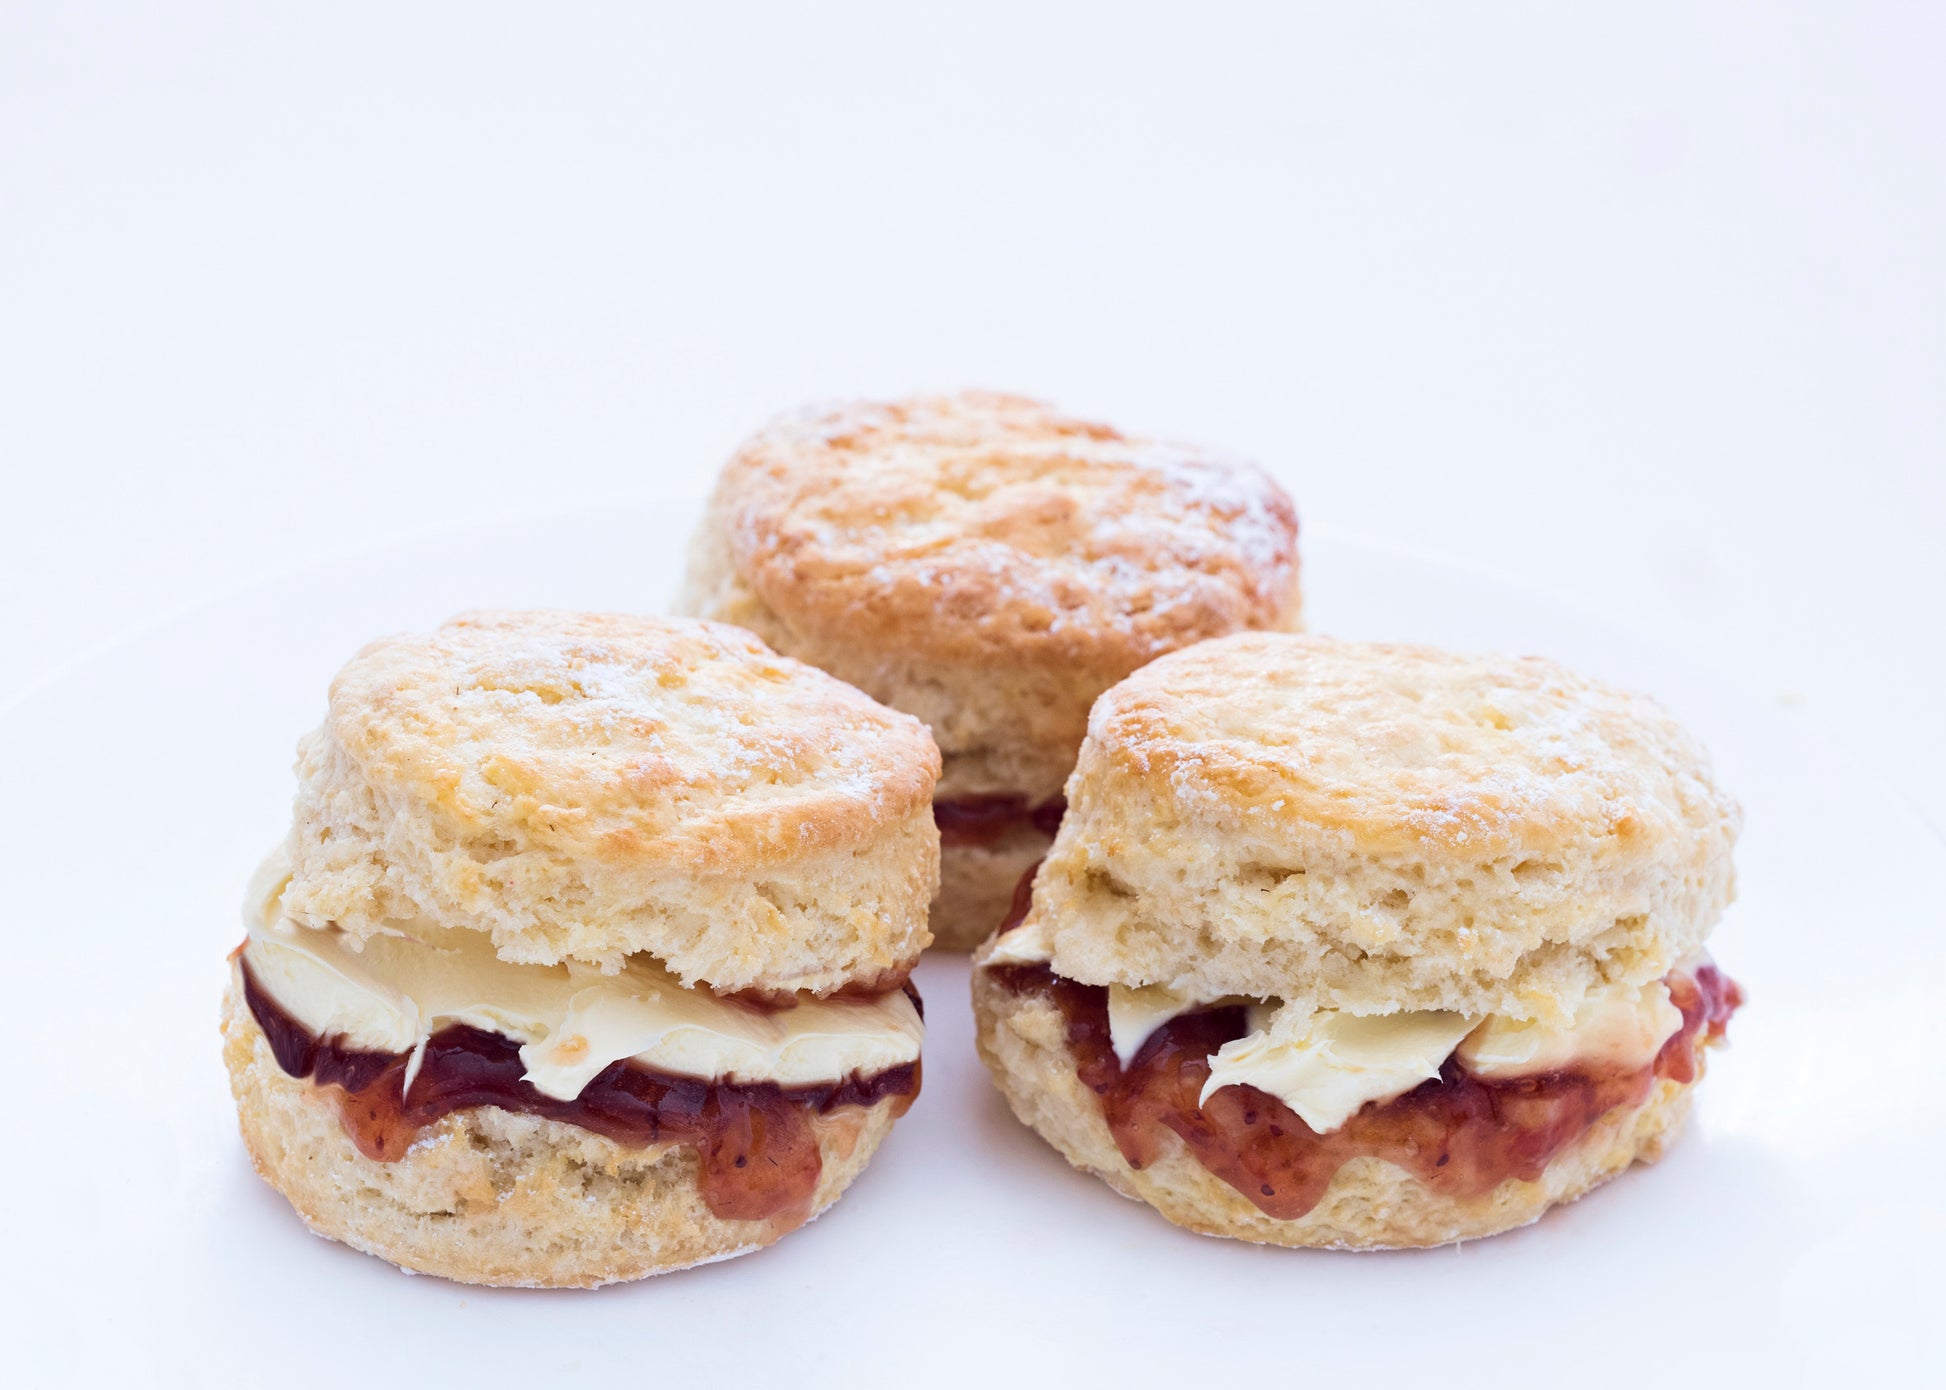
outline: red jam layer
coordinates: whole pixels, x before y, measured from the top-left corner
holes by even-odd
[[[488,1105],[572,1124],[632,1147],[672,1142],[692,1146],[701,1158],[699,1188],[711,1212],[725,1220],[805,1220],[821,1173],[821,1157],[811,1118],[851,1106],[872,1106],[889,1099],[901,1115],[921,1089],[920,1064],[916,1061],[866,1078],[856,1075],[825,1086],[784,1088],[774,1084],[707,1081],[656,1071],[622,1060],[603,1070],[570,1102],[544,1096],[526,1081],[516,1041],[468,1026],[450,1026],[431,1036],[408,1095],[403,1084],[408,1055],[352,1050],[335,1037],[316,1038],[259,987],[247,963],[239,959],[247,1003],[285,1073],[337,1089],[342,1123],[362,1154],[386,1163],[402,1158],[423,1128],[454,1112]]]
[[[1538,1179],[1550,1161],[1612,1110],[1645,1102],[1659,1077],[1686,1084],[1699,1077],[1702,1048],[1722,1037],[1727,1020],[1743,1000],[1739,987],[1711,965],[1665,979],[1684,1021],[1650,1066],[1632,1070],[1566,1070],[1509,1080],[1476,1077],[1450,1057],[1439,1077],[1385,1103],[1369,1103],[1339,1129],[1320,1136],[1276,1097],[1248,1085],[1224,1087],[1199,1104],[1213,1053],[1248,1030],[1243,1007],[1216,1007],[1185,1014],[1158,1028],[1124,1070],[1112,1048],[1105,987],[1083,985],[1035,965],[993,967],[995,980],[1016,992],[1044,994],[1060,1008],[1081,1080],[1098,1095],[1116,1144],[1131,1167],[1140,1170],[1161,1156],[1165,1133],[1174,1133],[1205,1167],[1274,1218],[1297,1219],[1312,1211],[1344,1162],[1370,1155],[1398,1165],[1446,1197],[1483,1196],[1508,1178]]]
[[[869,1001],[896,991],[902,991],[908,996],[923,1020],[923,1004],[916,990],[910,983],[910,976],[917,961],[910,961],[887,969],[874,976],[852,981],[821,997],[830,1000]],[[795,990],[765,990],[753,988],[739,991],[712,991],[716,999],[769,1015],[777,1014],[795,1006],[798,996]]]
[[[1067,802],[1060,796],[1030,807],[1026,796],[1017,794],[994,794],[958,797],[934,802],[934,814],[943,847],[990,848],[1017,826],[1027,825],[1048,839],[1053,837],[1065,813]]]

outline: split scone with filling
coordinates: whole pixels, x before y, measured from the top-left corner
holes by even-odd
[[[410,1269],[483,1284],[592,1287],[758,1249],[819,1214],[859,1172],[919,1089],[922,1018],[907,976],[923,947],[939,852],[930,807],[939,754],[921,725],[736,629],[692,620],[506,611],[463,616],[429,635],[385,638],[363,649],[333,680],[324,724],[300,744],[293,828],[253,885],[226,1003],[224,1056],[254,1164],[315,1231]]]
[[[1245,634],[1207,642],[1151,664],[1101,697],[1068,789],[1069,813],[1014,917],[974,958],[979,1050],[1014,1112],[1077,1165],[1192,1230],[1290,1246],[1421,1247],[1490,1234],[1529,1222],[1662,1149],[1679,1126],[1704,1059],[1741,997],[1704,952],[1705,939],[1731,898],[1739,809],[1714,781],[1704,751],[1657,704],[1536,659],[1486,658],[1282,634]]]
[[[780,419],[748,442],[727,463],[694,543],[682,611],[751,628],[779,651],[813,663],[927,723],[944,756],[935,809],[942,840],[942,879],[930,926],[941,948],[969,951],[996,928],[1021,873],[1045,854],[1063,811],[1062,792],[1098,694],[1159,655],[1234,630],[1296,628],[1300,619],[1296,513],[1285,492],[1253,465],[1198,447],[1130,436],[1015,396],[968,394],[815,408]]]

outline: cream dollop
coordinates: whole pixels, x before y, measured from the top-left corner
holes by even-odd
[[[1211,1060],[1211,1072],[1199,1098],[1199,1105],[1224,1086],[1249,1084],[1282,1100],[1317,1134],[1337,1130],[1366,1103],[1390,1099],[1435,1076],[1463,1038],[1482,1022],[1479,1018],[1445,1011],[1419,1011],[1366,1017],[1329,1010],[1312,1012],[1288,1006],[1268,1010],[1263,1006],[1252,1006],[1252,1033],[1225,1044]]]
[[[1108,988],[1107,1008],[1112,1045],[1120,1063],[1125,1068],[1130,1065],[1148,1038],[1165,1023],[1198,1005],[1192,995],[1157,985],[1137,988],[1111,984]]]
[[[485,933],[408,924],[358,945],[338,931],[300,927],[275,909],[284,879],[269,870],[253,883],[243,956],[262,990],[315,1035],[340,1035],[351,1048],[412,1054],[404,1083],[409,1087],[430,1034],[449,1024],[471,1025],[519,1041],[527,1080],[546,1096],[572,1100],[601,1070],[625,1058],[679,1076],[797,1086],[836,1082],[854,1073],[871,1074],[918,1060],[924,1028],[914,1004],[901,990],[867,999],[802,999],[774,1012],[687,987],[646,957],[634,957],[615,975],[575,961],[553,966],[512,964],[497,958]]]
[[[1248,1084],[1279,1098],[1319,1134],[1336,1130],[1367,1103],[1387,1101],[1436,1076],[1455,1053],[1475,1076],[1504,1080],[1582,1064],[1631,1069],[1651,1064],[1664,1042],[1680,1028],[1683,1019],[1660,980],[1641,986],[1605,985],[1591,989],[1568,1018],[1552,1023],[1439,1011],[1416,1011],[1366,1016],[1261,1002],[1249,1006],[1250,1033],[1224,1045],[1213,1057],[1199,1105],[1223,1087]],[[1172,1018],[1212,1003],[1160,985],[1137,987],[1108,985],[1107,1008],[1112,1046],[1123,1068],[1130,1065],[1148,1038]],[[999,937],[981,966],[1051,963],[1051,936],[1036,920]]]
[[[1603,985],[1589,990],[1569,1020],[1553,1024],[1490,1016],[1459,1045],[1458,1056],[1470,1071],[1480,1077],[1505,1079],[1559,1070],[1572,1064],[1596,1061],[1627,1070],[1652,1064],[1665,1041],[1681,1028],[1683,1019],[1662,980],[1641,986]]]
[[[1051,941],[1043,921],[1036,917],[1000,935],[982,962],[982,966],[1045,964],[1051,962]]]

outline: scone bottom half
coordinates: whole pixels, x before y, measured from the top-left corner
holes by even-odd
[[[762,950],[792,969],[750,980],[747,954],[712,943],[738,988],[681,971],[638,940],[655,922],[638,916],[588,954],[533,960],[533,939],[466,924],[437,900],[421,912],[374,900],[352,929],[303,911],[322,895],[297,892],[308,867],[342,870],[348,827],[320,823],[319,806],[347,800],[301,793],[294,834],[253,879],[224,1006],[225,1055],[245,1141],[260,1174],[288,1198],[312,1230],[414,1271],[482,1284],[580,1288],[661,1273],[761,1248],[818,1215],[838,1197],[919,1092],[923,1018],[906,959],[888,968],[819,972],[816,955],[786,941]],[[473,754],[491,763],[493,738],[550,744],[539,767],[553,819],[572,821],[577,790],[599,804],[603,817],[660,829],[652,887],[667,895],[688,838],[706,837],[712,814],[751,825],[822,797],[864,800],[863,817],[924,825],[916,847],[860,848],[866,882],[811,885],[809,915],[830,913],[835,886],[902,897],[909,918],[837,943],[918,940],[936,853],[926,805],[938,762],[922,732],[853,718],[852,736],[889,733],[880,745],[795,772],[793,749],[818,743],[820,729],[757,731],[689,785],[676,811],[629,805],[668,796],[666,774],[629,780],[615,745],[642,736],[705,763],[709,689],[664,702],[656,692],[724,680],[747,686],[829,679],[704,623],[489,614],[513,640],[466,638],[467,658],[488,666],[482,685],[515,686],[495,664],[528,661],[514,719],[499,726],[478,708],[462,711]],[[421,651],[420,690],[388,703],[341,675],[327,728],[378,728],[367,746],[388,746],[387,711],[421,702],[406,722],[419,732],[443,663],[436,634]],[[609,709],[535,711],[533,689],[535,652],[608,700]],[[755,844],[753,874],[784,878],[795,870],[767,834]],[[575,761],[569,736],[577,723],[590,731],[592,778]],[[516,909],[519,872],[504,877],[495,911]],[[575,872],[554,846],[541,847],[551,880]],[[451,808],[416,807],[429,821]],[[347,874],[325,888],[342,898]],[[875,775],[901,785],[875,792]],[[381,788],[390,770],[365,771]]]
[[[1701,945],[1716,915],[1737,813],[1713,788],[1699,751],[1675,738],[1658,713],[1529,669],[1514,675],[1583,719],[1545,713],[1581,741],[1554,749],[1563,763],[1633,798],[1544,825],[1551,853],[1572,863],[1570,837],[1603,815],[1637,823],[1664,820],[1663,845],[1630,845],[1634,890],[1661,906],[1615,931],[1595,922],[1575,940],[1546,941],[1566,896],[1549,886],[1547,924],[1531,952],[1546,968],[1482,970],[1462,952],[1442,957],[1436,929],[1422,942],[1395,933],[1388,953],[1371,950],[1362,969],[1334,969],[1328,957],[1370,924],[1317,913],[1315,905],[1355,901],[1364,886],[1311,847],[1334,842],[1311,826],[1253,827],[1248,852],[1310,877],[1304,900],[1213,881],[1196,897],[1196,874],[1225,863],[1222,825],[1200,831],[1212,850],[1200,863],[1159,862],[1126,817],[1145,810],[1141,763],[1167,769],[1171,811],[1224,804],[1196,776],[1241,752],[1258,762],[1244,787],[1323,761],[1306,743],[1325,724],[1341,777],[1385,779],[1386,749],[1361,750],[1334,715],[1289,715],[1258,743],[1249,685],[1254,677],[1301,698],[1307,678],[1340,705],[1357,704],[1411,748],[1421,787],[1458,803],[1487,764],[1505,801],[1582,808],[1592,801],[1546,785],[1547,763],[1513,748],[1495,765],[1493,739],[1467,737],[1462,756],[1438,762],[1400,721],[1423,717],[1447,728],[1446,711],[1414,685],[1413,652],[1290,637],[1299,650],[1245,650],[1225,683],[1219,653],[1169,658],[1103,698],[1068,792],[1074,803],[1047,862],[1023,875],[1006,922],[975,956],[972,989],[980,1054],[1015,1114],[1077,1166],[1188,1229],[1263,1243],[1357,1249],[1433,1246],[1507,1231],[1664,1152],[1743,993]],[[1241,967],[1208,954],[1226,944],[1206,915],[1255,900],[1270,910],[1254,920],[1232,911],[1223,928],[1270,941]],[[1263,959],[1307,960],[1305,935],[1334,939],[1285,989],[1266,988]],[[1526,882],[1516,877],[1475,898],[1515,917]],[[1486,878],[1454,841],[1428,873]],[[1412,712],[1358,689],[1363,674],[1411,691]],[[1656,856],[1704,870],[1647,888]],[[1507,668],[1482,658],[1463,681],[1491,692]],[[1384,841],[1380,796],[1355,790],[1374,836]],[[1208,663],[1172,687],[1169,660]],[[1688,824],[1654,800],[1676,785]],[[1673,747],[1689,758],[1664,771],[1649,764]],[[1145,871],[1168,886],[1152,900],[1140,890]],[[1314,805],[1329,805],[1334,788],[1316,777]],[[1089,884],[1113,882],[1105,909]],[[1151,745],[1131,753],[1131,727]]]

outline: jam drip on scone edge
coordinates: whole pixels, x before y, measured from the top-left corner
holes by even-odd
[[[633,1147],[669,1142],[692,1146],[700,1158],[699,1189],[712,1214],[727,1220],[775,1220],[793,1227],[807,1218],[823,1165],[812,1117],[889,1100],[902,1115],[920,1090],[920,1064],[915,1061],[865,1078],[855,1075],[829,1085],[785,1088],[775,1084],[710,1081],[655,1071],[621,1060],[602,1071],[571,1101],[548,1098],[527,1082],[516,1041],[462,1024],[445,1028],[430,1037],[408,1093],[403,1084],[410,1055],[348,1050],[337,1038],[316,1038],[260,988],[247,963],[239,959],[246,1001],[283,1071],[336,1091],[344,1129],[365,1156],[386,1163],[402,1158],[423,1129],[451,1113],[488,1105],[571,1124]],[[909,984],[903,988],[918,1006],[918,995]]]
[[[933,810],[942,848],[989,848],[1017,827],[1027,826],[1049,839],[1055,834],[1066,811],[1065,798],[1057,796],[1031,807],[1026,797],[1019,794],[985,794],[935,800]]]
[[[1700,1077],[1704,1045],[1720,1039],[1743,994],[1735,982],[1708,964],[1663,980],[1683,1021],[1649,1066],[1631,1070],[1573,1068],[1509,1080],[1475,1077],[1454,1057],[1445,1061],[1440,1076],[1386,1102],[1368,1103],[1337,1130],[1320,1136],[1279,1099],[1251,1085],[1227,1086],[1199,1102],[1216,1051],[1249,1031],[1242,1006],[1217,1006],[1180,1015],[1155,1030],[1125,1069],[1113,1049],[1105,988],[1065,979],[1043,964],[990,967],[992,978],[1014,993],[1044,995],[1061,1011],[1080,1079],[1098,1096],[1115,1143],[1131,1168],[1141,1170],[1162,1155],[1165,1133],[1174,1133],[1203,1166],[1275,1219],[1299,1219],[1316,1207],[1342,1164],[1366,1155],[1391,1162],[1450,1199],[1483,1196],[1508,1179],[1537,1180],[1554,1157],[1584,1135],[1608,1112],[1646,1102],[1660,1078],[1687,1085]],[[1021,891],[1003,932],[1025,917],[1028,893]]]

